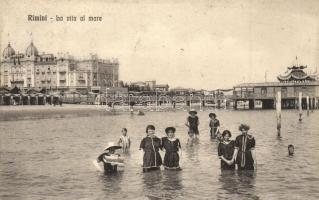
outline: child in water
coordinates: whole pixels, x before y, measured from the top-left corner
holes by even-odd
[[[179,156],[178,152],[180,148],[181,150],[181,145],[179,139],[175,138],[175,133],[176,129],[173,127],[167,127],[165,130],[167,137],[163,137],[162,140],[162,146],[165,150],[166,152],[164,158],[164,164],[165,169],[172,170],[181,170],[180,166],[179,165]]]
[[[197,115],[197,111],[193,109],[189,111],[189,115],[185,124],[189,129],[189,133],[190,131],[194,133],[194,137],[197,138],[199,134],[198,125],[199,127],[199,119]]]
[[[217,117],[215,113],[210,113],[209,116],[210,120],[209,124],[210,128],[210,134],[211,138],[216,138],[220,137],[219,134],[220,136],[219,126],[220,128],[220,123],[218,119],[215,117]]]
[[[189,136],[187,141],[187,145],[188,145],[192,146],[194,141],[194,134],[193,130],[189,130],[188,132],[188,136]]]
[[[128,153],[131,145],[131,141],[129,136],[127,134],[127,129],[125,128],[123,128],[121,132],[122,132],[122,136],[120,138],[118,142],[118,144],[122,147],[123,153]]]
[[[152,170],[159,170],[161,165],[162,165],[162,159],[159,153],[159,149],[161,149],[162,148],[161,139],[156,136],[155,135],[155,127],[152,125],[148,125],[146,128],[147,137],[144,137],[141,142],[140,147],[140,151],[142,148],[144,152],[143,161],[143,172],[146,172]]]
[[[123,161],[124,161],[119,154],[115,154],[115,150],[120,149],[121,149],[121,146],[116,145],[112,142],[111,141],[100,156],[98,156],[97,160],[98,164],[99,162],[103,162],[104,166],[104,172],[107,173],[116,173],[118,165],[123,165]]]

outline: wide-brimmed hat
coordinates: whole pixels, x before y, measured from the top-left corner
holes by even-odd
[[[241,124],[238,129],[239,129],[239,131],[243,130],[244,129],[248,131],[250,128],[250,126],[246,124]]]
[[[189,112],[190,115],[192,113],[197,114],[197,111],[195,109],[191,109]]]
[[[216,119],[217,115],[214,113],[209,113],[209,117],[210,117],[214,116]]]
[[[176,128],[174,127],[167,127],[165,130],[166,134],[171,130],[172,130],[174,134],[176,130]]]
[[[117,149],[121,149],[122,147],[118,145],[117,145],[113,142],[109,142],[105,149],[104,150],[104,151],[108,150],[112,148],[116,150]]]

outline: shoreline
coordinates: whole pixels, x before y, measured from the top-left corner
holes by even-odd
[[[0,106],[0,121],[26,120],[35,119],[61,118],[76,117],[98,116],[111,115],[116,115],[122,112],[107,111],[105,107],[92,105],[78,105],[66,104],[62,106],[50,106],[46,105],[40,106],[42,105],[32,106]]]
[[[33,106],[35,105],[17,106],[0,106],[0,121],[12,121],[27,120],[38,119],[61,118],[77,117],[100,116],[109,116],[114,115],[129,114],[130,112],[127,107],[116,107],[113,109],[109,107],[107,111],[105,105],[95,105],[67,104],[63,104],[63,106],[39,105]],[[134,107],[134,114],[139,110],[146,112],[155,112],[155,108],[149,106],[146,110],[144,107]],[[164,112],[173,111],[173,108],[163,108],[158,112]]]
[[[114,115],[131,114],[127,107],[116,106],[115,108],[106,107],[105,105],[97,105],[75,104],[63,104],[63,106],[39,105],[7,106],[0,106],[0,121],[11,121],[39,119],[58,118],[80,117],[97,116],[109,116]],[[165,106],[159,107],[157,111],[156,110],[155,106],[150,106],[146,107],[142,106],[134,106],[134,114],[136,115],[139,110],[145,113],[149,112],[188,112],[188,106],[180,106],[175,108],[175,109],[170,106]],[[211,109],[203,108],[204,112]]]

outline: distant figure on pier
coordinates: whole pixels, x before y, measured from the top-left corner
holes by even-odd
[[[181,145],[179,139],[175,138],[175,133],[176,129],[173,127],[167,127],[165,130],[167,137],[163,137],[162,140],[162,146],[164,150],[165,148],[164,164],[163,164],[165,169],[170,170],[179,170],[181,169],[179,163],[180,158],[178,153],[181,148]]]
[[[198,125],[199,127],[199,119],[197,115],[197,111],[193,109],[192,108],[189,112],[189,117],[188,115],[185,125],[190,129],[188,130],[192,132],[193,134],[194,132],[194,137],[197,138],[199,134]]]
[[[209,116],[210,120],[209,124],[210,128],[210,134],[211,138],[218,138],[222,137],[220,136],[220,132],[219,127],[220,129],[220,123],[218,119],[215,117],[217,117],[215,113],[210,113]]]
[[[288,152],[289,156],[293,156],[294,154],[294,147],[291,143],[289,146],[288,144]]]
[[[241,124],[239,127],[239,132],[240,130],[242,134],[236,137],[235,144],[235,149],[232,161],[236,161],[237,166],[239,171],[240,170],[255,170],[254,166],[255,162],[256,161],[254,152],[255,144],[255,138],[251,135],[247,134],[250,128],[249,126],[245,124]]]
[[[232,140],[230,140],[231,136],[231,132],[229,130],[225,130],[222,134],[223,139],[222,142],[219,143],[218,148],[218,155],[221,160],[221,169],[224,170],[234,170],[235,168],[235,164],[232,160],[234,152],[235,146],[235,142]]]
[[[145,172],[153,170],[159,170],[161,165],[162,165],[162,159],[160,153],[159,155],[159,150],[162,148],[161,139],[156,136],[155,135],[155,127],[152,125],[148,125],[146,128],[147,137],[144,137],[141,142],[140,147],[140,151],[142,148],[144,152],[143,161],[143,172]]]
[[[123,151],[123,153],[128,153],[131,145],[131,141],[129,136],[127,134],[127,129],[125,128],[123,128],[121,132],[122,132],[122,136],[120,138],[118,142],[119,146],[121,146]]]

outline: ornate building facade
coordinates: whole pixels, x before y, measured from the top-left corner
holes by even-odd
[[[31,88],[38,89],[45,89],[51,91],[79,91],[77,90],[99,91],[107,87],[117,87],[119,79],[119,63],[117,59],[110,60],[100,59],[95,55],[91,55],[89,59],[82,60],[76,59],[74,57],[67,54],[59,54],[56,56],[53,54],[38,54],[40,53],[32,41],[26,49],[25,54],[17,53],[10,44],[3,50],[0,68],[0,86],[5,87],[17,87],[23,90],[27,90]]]
[[[314,74],[307,74],[304,70],[307,66],[294,66],[288,68],[287,72],[283,75],[276,76],[279,82],[250,83],[240,84],[234,87],[233,94],[233,99],[235,102],[235,109],[253,109],[257,108],[264,109],[270,109],[275,108],[275,100],[277,92],[281,90],[282,102],[282,108],[287,109],[295,109],[298,105],[298,98],[300,91],[302,94],[302,105],[305,109],[306,105],[306,99],[307,95],[310,100],[311,107],[318,107],[319,91],[319,81],[318,76],[316,71]]]

